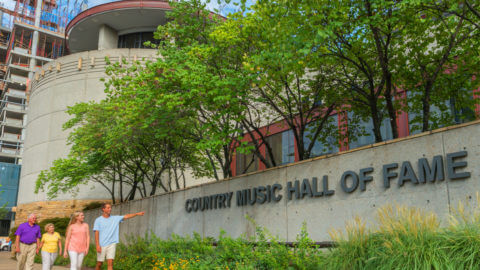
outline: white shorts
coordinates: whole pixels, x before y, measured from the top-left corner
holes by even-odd
[[[100,262],[104,262],[106,258],[107,260],[112,259],[112,261],[115,257],[116,247],[116,243],[103,247],[101,247],[101,251],[99,254],[97,251],[97,261]]]

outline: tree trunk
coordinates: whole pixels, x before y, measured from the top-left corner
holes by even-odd
[[[392,100],[393,100],[392,92],[394,91],[392,88],[391,74],[389,72],[386,79],[386,88],[385,95],[387,106],[387,110],[389,115],[390,123],[392,131],[393,139],[398,138],[398,129],[396,111],[393,104]]]
[[[426,82],[425,87],[425,91],[424,95],[422,99],[422,114],[423,112],[422,119],[423,120],[422,127],[422,132],[429,131],[430,127],[429,125],[430,115],[430,97],[433,84],[430,80]]]
[[[298,149],[299,161],[303,160],[308,158],[309,157],[305,157],[304,140],[303,138],[304,134],[304,127],[300,127],[296,128],[295,127],[291,130],[293,130],[296,141],[297,149]]]
[[[383,140],[380,129],[381,127],[381,119],[379,119],[379,115],[377,103],[375,98],[372,99],[370,101],[371,114],[373,125],[373,131],[375,138],[375,142],[382,142]]]
[[[393,99],[394,91],[392,83],[392,75],[389,69],[389,57],[388,59],[389,51],[390,41],[392,37],[391,33],[382,36],[380,29],[373,25],[369,25],[374,37],[378,58],[382,71],[382,75],[384,79],[385,83],[385,95],[392,133],[394,138],[398,138],[398,128],[396,120],[396,112],[392,101]],[[365,1],[365,6],[370,17],[374,15],[373,14],[370,1]],[[379,138],[381,141],[381,134],[377,137],[379,131],[375,128],[375,132],[376,142]],[[388,9],[388,16],[392,16],[392,10]],[[375,119],[374,121],[374,127],[375,125]]]
[[[131,200],[134,200],[136,191],[137,189],[138,183],[139,182],[135,181],[132,187],[132,192],[131,192],[129,197],[128,198],[129,202]]]

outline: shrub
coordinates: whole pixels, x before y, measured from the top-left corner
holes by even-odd
[[[45,219],[39,222],[38,224],[41,228],[42,234],[45,233],[45,228],[44,228],[46,224],[50,223],[54,224],[55,228],[55,231],[59,233],[62,237],[65,237],[66,233],[66,230],[70,221],[70,218],[66,217],[62,217],[64,218],[55,218]]]
[[[257,227],[255,236],[251,238],[241,237],[235,239],[227,236],[222,231],[215,248],[213,244],[213,238],[202,238],[197,233],[190,237],[181,237],[173,234],[170,240],[163,240],[151,235],[135,238],[131,236],[128,240],[128,245],[120,244],[117,250],[117,259],[115,263],[115,269],[232,269],[315,269],[319,267],[323,258],[321,252],[313,246],[313,242],[309,239],[304,226],[298,238],[298,244],[294,249],[279,243],[277,238],[273,237],[264,229]]]

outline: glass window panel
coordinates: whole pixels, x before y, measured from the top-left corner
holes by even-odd
[[[266,138],[272,150],[276,165],[281,165],[291,163],[295,161],[295,155],[294,136],[292,130],[286,130],[288,131],[281,132],[270,136]],[[266,159],[271,162],[270,157],[266,152]]]
[[[351,130],[352,128],[355,134],[363,134],[354,139],[349,141],[349,149],[353,149],[359,147],[375,143],[375,139],[373,122],[370,117],[369,119],[361,119],[359,122],[357,127],[353,127],[349,126],[348,129]],[[389,118],[384,118],[381,123],[380,132],[383,140],[389,140],[393,139],[393,135],[391,127]],[[348,112],[348,118],[351,119],[355,116],[353,112]],[[356,129],[362,129],[360,130],[354,130]]]
[[[417,134],[422,132],[422,120],[423,118],[422,113],[413,111],[412,112],[408,112],[409,130],[409,134],[412,135]],[[441,110],[436,106],[431,105],[430,110],[430,116],[437,117],[439,117],[441,113]],[[429,122],[430,126],[434,124],[433,120],[429,120]],[[444,125],[439,124],[438,127],[443,127]]]
[[[21,166],[12,164],[0,163],[0,206],[6,204],[7,208],[9,208],[16,205],[18,184],[20,176],[20,170]]]
[[[382,137],[384,141],[393,139],[393,134],[389,118],[384,118],[381,125],[380,130]]]
[[[453,117],[453,122],[456,124],[464,123],[476,120],[476,115],[473,107],[468,107],[468,105],[465,107],[459,108],[455,108],[459,106],[456,105],[457,101],[455,98],[451,98],[450,101],[450,109],[452,113]],[[459,94],[463,96],[463,98],[469,98],[473,94],[472,91],[469,91],[465,89],[462,89]]]
[[[270,147],[272,151],[273,157],[276,165],[280,165],[282,161],[282,133],[278,133],[267,137],[266,140]],[[267,160],[270,164],[274,164],[273,163],[268,152],[265,149],[265,155]]]
[[[349,141],[349,148],[351,149],[359,147],[366,145],[372,144],[375,142],[375,138],[373,130],[373,121],[360,120],[357,127],[349,126],[348,128],[350,131],[356,134],[362,134],[361,136],[357,136],[357,138],[350,140]],[[349,113],[347,114],[349,119],[353,119],[355,113],[351,112],[347,112]]]
[[[119,36],[118,41],[118,48],[147,48],[144,45],[145,42],[149,41],[154,44],[159,44],[159,40],[154,39],[153,33],[151,32],[141,32],[139,33],[132,33]]]
[[[452,123],[456,123],[456,114],[453,103],[454,103],[454,100],[447,100],[441,105],[448,109],[444,112],[439,106],[433,105],[430,106],[430,116],[429,123],[430,129],[440,128],[445,126],[445,123],[451,122],[447,119],[451,119]],[[422,132],[422,128],[423,116],[422,111],[416,111],[410,110],[408,112],[409,130],[409,134],[412,135],[417,134]],[[410,109],[412,105],[411,99],[413,99],[415,94],[410,91],[407,91],[407,98]]]
[[[294,163],[295,159],[295,147],[293,131],[290,130],[282,132],[282,164]]]
[[[258,170],[258,158],[252,153],[247,154],[239,153],[237,151],[236,158],[236,175],[238,175],[256,171]]]
[[[316,140],[312,149],[310,157],[314,157],[323,155],[331,153],[338,152],[338,142],[336,136],[331,135],[323,140]],[[304,146],[306,150],[311,142],[311,136],[314,131],[312,127],[313,124],[308,124],[306,130],[304,134]],[[336,114],[329,116],[328,124],[330,127],[337,126],[338,119]],[[330,128],[326,128],[326,130],[330,130]],[[322,135],[320,134],[319,138]],[[333,130],[337,130],[336,128]]]

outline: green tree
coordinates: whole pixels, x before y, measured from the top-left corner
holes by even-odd
[[[314,156],[314,147],[320,140],[330,146],[326,139],[334,135],[338,144],[338,130],[334,129],[329,117],[339,106],[340,92],[334,88],[328,79],[328,72],[329,66],[312,66],[313,47],[304,33],[299,20],[301,10],[285,9],[285,5],[275,2],[261,1],[251,7],[252,12],[242,12],[238,13],[216,29],[213,34],[216,39],[216,44],[234,43],[236,48],[243,48],[242,58],[245,78],[250,84],[244,100],[248,103],[242,119],[244,130],[248,132],[250,138],[261,138],[260,142],[265,145],[267,157],[259,159],[268,167],[279,165],[281,161],[274,160],[271,148],[266,138],[269,134],[268,126],[274,123],[288,127],[293,133],[296,142],[300,160],[306,159]]]
[[[312,0],[279,2],[290,10],[298,10],[302,12],[288,14],[298,14],[298,23],[294,24],[309,36],[305,44],[312,44],[317,54],[318,65],[331,64],[332,79],[336,82],[339,88],[343,88],[347,98],[346,103],[351,104],[353,110],[363,118],[368,116],[373,122],[373,132],[377,142],[383,140],[380,130],[382,119],[388,115],[394,139],[398,134],[396,114],[399,109],[419,114],[424,131],[443,124],[452,117],[445,116],[432,118],[430,112],[432,106],[440,107],[447,113],[445,102],[453,97],[457,108],[472,108],[472,94],[459,89],[465,89],[469,91],[477,86],[472,76],[478,69],[478,53],[469,49],[478,46],[478,32],[472,24],[467,23],[465,17],[473,18],[472,6],[466,3],[458,5],[450,3],[451,10],[455,9],[459,16],[450,16],[442,11],[425,8],[425,4],[430,4],[434,1],[398,1],[376,0],[340,1],[333,2]],[[408,103],[398,94],[397,89],[407,90],[411,92]]]
[[[319,67],[327,67],[328,80],[344,98],[345,109],[354,111],[355,115],[363,119],[371,119],[373,124],[373,134],[377,143],[384,140],[381,131],[383,119],[388,118],[394,138],[398,137],[396,114],[399,105],[395,103],[396,88],[393,82],[393,75],[391,62],[396,38],[395,33],[402,29],[402,25],[398,24],[398,15],[393,12],[396,7],[393,1],[359,0],[357,1],[290,1],[283,4],[291,10],[295,10],[296,18],[293,23],[297,26],[304,37],[303,44],[312,51],[312,66]]]
[[[40,190],[46,190],[50,199],[61,193],[69,192],[74,193],[78,190],[79,185],[94,182],[103,186],[109,193],[113,202],[121,202],[134,199],[136,195],[142,197],[156,194],[158,186],[165,191],[172,191],[172,180],[168,177],[165,184],[164,174],[173,168],[170,163],[190,150],[173,146],[174,142],[167,137],[156,139],[156,135],[148,132],[156,129],[137,125],[125,117],[129,112],[129,108],[121,107],[111,99],[95,103],[79,103],[68,110],[74,117],[64,125],[65,129],[74,128],[68,139],[71,146],[70,152],[66,158],[55,160],[52,167],[48,170],[41,172],[36,183],[36,193]],[[176,188],[181,188],[176,178]]]
[[[411,92],[408,112],[419,114],[415,122],[420,122],[422,131],[425,131],[454,123],[454,117],[453,112],[465,109],[473,110],[475,102],[472,90],[478,87],[478,81],[475,76],[479,69],[479,51],[470,49],[479,46],[480,42],[479,29],[464,19],[470,12],[468,6],[464,5],[456,10],[462,16],[451,16],[439,10],[429,9],[424,9],[422,4],[432,1],[421,1],[420,5],[416,1],[406,2],[403,8],[403,19],[408,26],[401,33],[403,42],[398,44],[399,52],[396,56],[396,84]],[[440,108],[433,114],[432,107]],[[451,111],[449,107],[454,107]]]
[[[157,121],[156,111],[180,111],[182,119],[189,125],[188,131],[184,133],[183,139],[192,142],[203,155],[203,160],[204,167],[209,169],[213,177],[218,180],[223,178],[232,176],[231,164],[235,150],[238,146],[238,141],[242,134],[239,121],[243,107],[239,101],[245,90],[245,83],[238,71],[242,68],[238,60],[233,59],[234,55],[220,47],[214,44],[210,34],[217,25],[223,23],[224,19],[210,13],[200,1],[183,1],[181,2],[171,2],[173,9],[168,15],[170,21],[166,25],[158,27],[155,37],[163,41],[158,47],[160,56],[156,61],[148,63],[142,73],[130,82],[135,86],[131,89],[136,89],[140,87],[149,93],[145,104],[155,103],[155,106],[144,107],[140,104],[133,106],[143,115],[152,115],[152,118],[146,119],[147,123]],[[129,94],[123,90],[117,94],[123,96]]]
[[[454,15],[463,19],[468,23],[471,24],[478,29],[480,29],[480,5],[478,2],[469,0],[453,1],[454,0],[436,1],[419,0],[415,2],[421,5],[422,9],[427,9],[439,11],[447,15]]]

